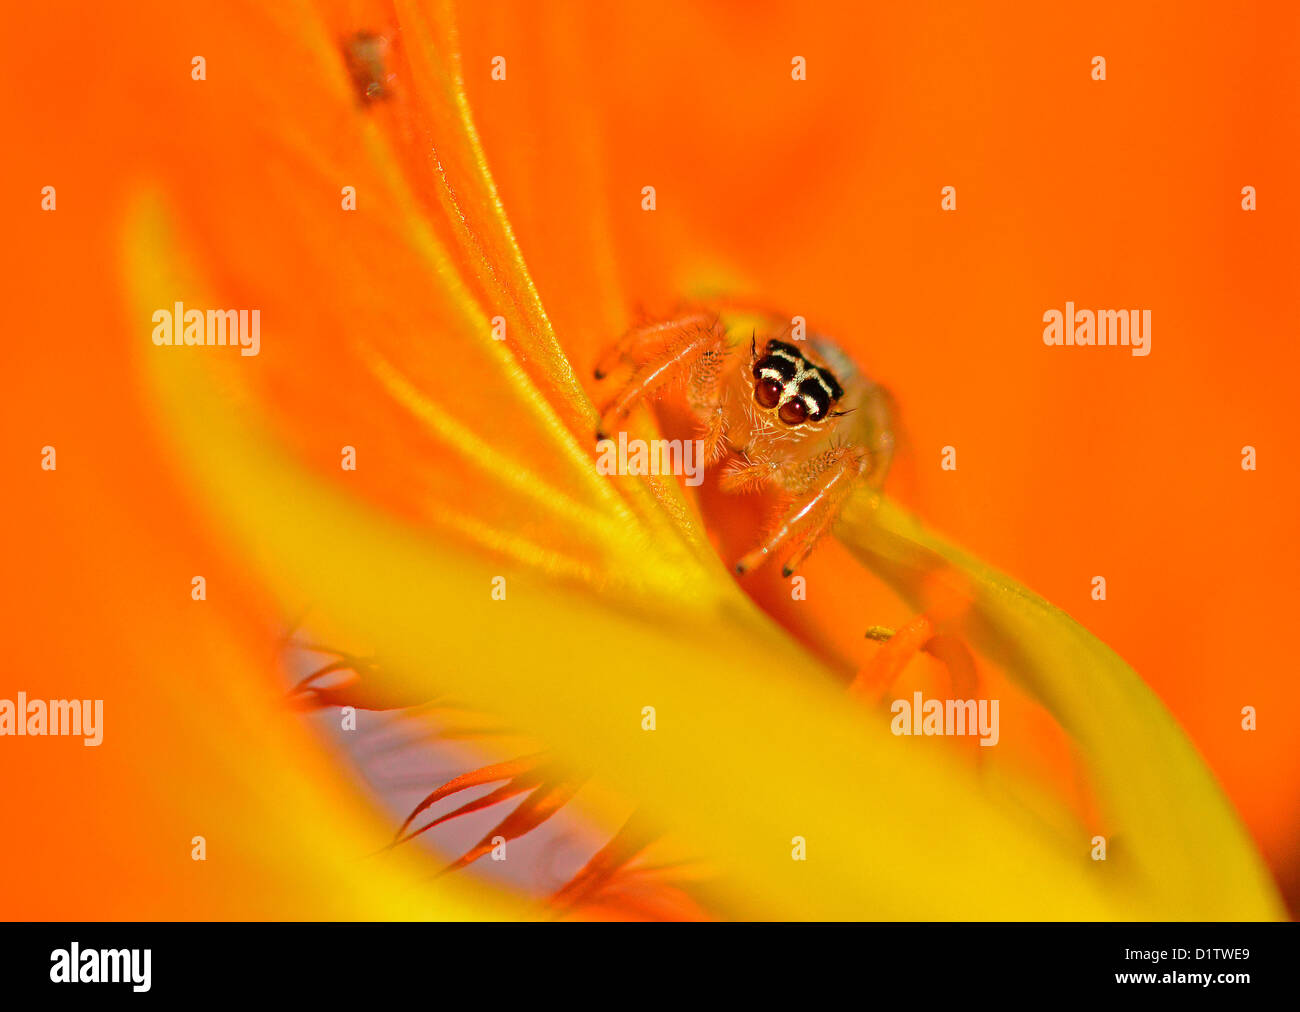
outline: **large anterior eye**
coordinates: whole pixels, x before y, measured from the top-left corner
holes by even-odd
[[[761,406],[769,409],[773,407],[779,402],[783,388],[781,384],[772,379],[763,379],[756,383],[754,391],[754,399]]]
[[[778,413],[780,420],[787,425],[793,426],[803,423],[808,417],[808,408],[802,398],[792,398],[783,405]]]

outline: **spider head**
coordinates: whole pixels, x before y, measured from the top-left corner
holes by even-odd
[[[775,415],[781,424],[789,428],[822,421],[831,413],[831,408],[843,395],[843,390],[830,370],[813,363],[793,344],[769,339],[761,355],[755,353],[752,369],[754,402],[762,409]]]

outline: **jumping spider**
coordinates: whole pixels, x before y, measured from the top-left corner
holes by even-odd
[[[766,312],[748,310],[698,311],[634,327],[603,355],[594,373],[599,381],[621,366],[630,366],[630,374],[602,412],[596,438],[602,439],[627,417],[634,406],[675,380],[684,380],[687,406],[700,423],[705,459],[726,464],[719,485],[727,492],[746,492],[773,485],[788,497],[779,522],[765,539],[736,563],[740,575],[761,565],[776,552],[789,548],[782,575],[789,577],[835,521],[851,492],[861,485],[881,487],[893,452],[893,405],[889,393],[866,377],[832,340],[816,334],[792,333],[791,322]],[[748,340],[732,336],[743,328],[749,331]]]

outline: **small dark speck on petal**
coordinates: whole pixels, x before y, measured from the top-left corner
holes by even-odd
[[[367,32],[358,32],[347,39],[344,46],[344,53],[346,65],[359,99],[365,104],[386,98],[390,94],[387,84],[386,58],[388,47],[388,41],[381,36]]]

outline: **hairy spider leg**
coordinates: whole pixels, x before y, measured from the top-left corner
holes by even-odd
[[[762,543],[743,557],[736,565],[736,572],[742,575],[766,561],[781,546],[792,541],[796,544],[795,551],[784,567],[782,575],[788,577],[806,558],[815,543],[833,524],[857,477],[861,474],[870,452],[860,447],[842,447],[826,454],[810,488],[796,497],[787,510],[781,523]]]
[[[753,461],[742,456],[733,460],[722,474],[719,485],[724,492],[739,493],[757,491],[776,480],[779,465],[768,460]]]
[[[650,353],[638,361],[635,371],[619,393],[602,412],[597,433],[597,439],[606,439],[615,422],[626,417],[638,402],[652,394],[672,379],[689,373],[705,355],[722,354],[726,352],[725,333],[716,318],[705,318],[698,326],[688,323],[684,329],[679,324],[674,332],[667,334],[644,335],[649,341]],[[628,348],[629,355],[637,348],[634,344]]]
[[[743,360],[740,346],[729,346],[725,341],[719,346],[707,349],[701,353],[689,375],[687,395],[687,402],[700,424],[700,435],[704,444],[704,460],[716,462],[726,455],[726,399],[730,379]]]
[[[665,338],[670,338],[675,333],[708,324],[717,317],[704,313],[694,313],[670,320],[641,325],[628,330],[601,357],[594,371],[594,377],[598,380],[604,379],[622,363],[634,360],[634,353],[639,350],[644,357],[647,347],[659,346]]]

